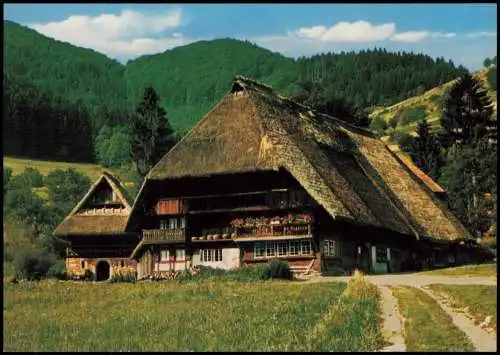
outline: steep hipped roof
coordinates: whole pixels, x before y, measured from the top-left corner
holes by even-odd
[[[124,232],[128,217],[130,213],[131,207],[130,199],[125,190],[121,185],[118,179],[104,171],[102,174],[90,188],[86,194],[75,207],[55,230],[53,234],[59,237],[74,234],[84,235],[87,234],[119,234]],[[103,214],[98,211],[94,214],[92,210],[83,212],[86,203],[96,190],[101,183],[107,184],[116,194],[121,205],[120,210],[111,214]]]
[[[344,219],[356,224],[379,227],[406,234],[452,240],[471,237],[467,231],[421,179],[389,150],[385,144],[368,131],[351,125],[335,118],[314,111],[307,107],[275,94],[270,87],[239,75],[235,80],[231,91],[171,150],[151,169],[143,186],[150,180],[160,180],[192,176],[204,176],[213,174],[286,169],[325,210],[335,219]]]

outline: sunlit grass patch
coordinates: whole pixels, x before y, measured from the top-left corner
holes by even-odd
[[[497,263],[489,263],[491,264],[468,265],[457,267],[447,268],[423,272],[419,273],[420,275],[431,276],[448,276],[465,277],[469,276],[490,277],[490,276],[495,277],[497,276]]]
[[[465,334],[453,324],[451,317],[428,295],[421,290],[415,288],[404,286],[392,287],[394,296],[397,298],[400,310],[405,321],[404,325],[405,339],[407,351],[474,351],[474,347],[470,342]]]
[[[475,319],[476,325],[484,322],[487,317],[491,318],[490,326],[496,330],[497,328],[497,286],[475,285],[430,285],[429,288],[436,292],[445,296],[451,301],[450,307],[461,309],[467,308],[467,313],[470,313]]]
[[[356,273],[349,283],[339,299],[331,303],[326,313],[323,317],[310,332],[308,344],[309,344],[308,351],[373,351],[381,348],[384,343],[380,328],[380,312],[379,305],[380,295],[376,286],[370,283],[360,274]]]
[[[251,283],[219,282],[180,283],[174,282],[148,282],[133,284],[98,284],[46,281],[38,283],[24,283],[16,285],[4,285],[4,351],[172,351],[176,350],[211,351],[274,351],[307,350],[306,330],[312,328],[323,316],[332,302],[338,299],[346,287],[344,283],[318,284],[313,285],[285,282],[257,282]]]

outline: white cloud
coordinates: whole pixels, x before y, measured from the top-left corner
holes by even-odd
[[[321,25],[310,27],[301,28],[295,31],[289,31],[287,36],[295,37],[299,39],[308,39],[326,42],[363,43],[384,41],[388,40],[396,42],[401,42],[412,43],[419,42],[429,37],[436,38],[451,38],[455,36],[455,33],[420,31],[397,32],[395,23],[375,24],[365,21],[357,21],[353,22],[340,22],[329,28]]]
[[[456,33],[449,33],[437,32],[433,32],[432,34],[431,32],[431,37],[434,38],[452,38],[456,36]]]
[[[379,25],[372,25],[371,23],[364,21],[357,21],[352,23],[346,22],[340,22],[329,28],[324,27],[326,26],[314,26],[310,28],[303,28],[291,33],[301,38],[318,39],[325,42],[369,42],[385,40],[395,33],[395,29],[396,27],[394,23],[390,23]]]
[[[390,39],[391,41],[412,43],[419,42],[428,37],[430,32],[426,31],[408,31],[410,32],[397,33],[393,35]]]
[[[468,33],[467,36],[469,38],[489,37],[496,37],[497,35],[497,33],[495,32],[476,32],[474,33]]]
[[[163,32],[174,30],[182,25],[182,13],[180,8],[163,13],[148,14],[130,10],[123,10],[119,15],[111,14],[102,14],[94,17],[78,15],[70,17],[62,21],[43,24],[28,24],[28,26],[47,36],[79,46],[92,49],[119,59],[129,59],[144,54],[158,53],[173,47],[189,43],[191,40],[179,34],[162,35]]]
[[[465,33],[459,34],[452,32],[413,31],[399,32],[388,23],[384,25],[374,25],[366,22],[361,26],[351,26],[364,21],[358,21],[342,27],[338,24],[330,28],[321,25],[289,31],[283,34],[258,36],[259,37],[246,37],[250,41],[270,50],[278,52],[284,55],[293,57],[308,56],[324,52],[359,51],[365,49],[371,49],[375,47],[383,47],[390,51],[401,51],[425,53],[433,57],[443,57],[451,59],[457,64],[461,64],[471,69],[475,70],[482,67],[482,62],[484,58],[496,52],[495,32],[485,32],[473,35],[486,37],[484,41],[456,41],[450,39],[469,38]],[[336,40],[331,40],[335,36],[327,37],[329,30],[341,28],[346,30],[356,28],[378,28],[379,30],[369,36],[364,36],[365,41],[360,40],[362,31],[356,31],[356,35],[337,32]],[[346,41],[346,37],[352,40]],[[385,32],[380,30],[384,28]]]

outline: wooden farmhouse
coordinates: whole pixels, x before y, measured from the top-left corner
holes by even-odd
[[[137,233],[126,233],[125,228],[127,220],[131,210],[131,204],[124,190],[117,179],[105,171],[91,187],[87,193],[77,205],[56,229],[54,235],[68,243],[66,262],[67,273],[70,278],[83,278],[86,269],[92,272],[92,279],[99,281],[108,279],[116,272],[126,270],[136,272],[136,262],[128,257],[138,242]]]
[[[406,162],[371,133],[277,95],[269,87],[238,75],[231,89],[199,123],[152,168],[145,180],[136,199],[125,227],[123,222],[128,212],[128,205],[122,200],[122,215],[88,215],[93,209],[91,203],[96,184],[59,228],[59,234],[73,232],[72,249],[90,243],[94,249],[106,234],[111,245],[126,240],[132,242],[137,234],[140,240],[129,256],[138,262],[137,271],[139,278],[200,265],[229,269],[277,258],[286,260],[296,272],[314,271],[327,273],[358,268],[370,273],[398,272],[415,268],[418,264],[447,265],[464,262],[472,250],[473,238],[450,211],[441,188],[416,167]],[[102,187],[108,179],[101,178]],[[95,237],[86,234],[90,229]],[[102,222],[106,218],[113,222]]]

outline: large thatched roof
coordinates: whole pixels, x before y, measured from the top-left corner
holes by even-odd
[[[356,224],[379,227],[406,234],[452,240],[472,237],[440,200],[435,197],[431,189],[381,141],[368,131],[355,127],[335,118],[317,112],[274,93],[270,87],[238,75],[230,92],[170,151],[151,169],[143,186],[150,180],[160,180],[194,176],[204,176],[219,173],[228,173],[286,169],[325,210],[335,219],[344,219]]]
[[[69,235],[106,234],[119,234],[124,233],[127,220],[131,210],[131,202],[125,190],[121,185],[118,179],[104,171],[102,174],[90,188],[86,194],[75,207],[55,230],[54,235],[61,237]],[[119,202],[119,206],[113,210],[109,210],[99,209],[95,211],[88,208],[87,203],[99,185],[100,186],[106,183],[116,194]]]

